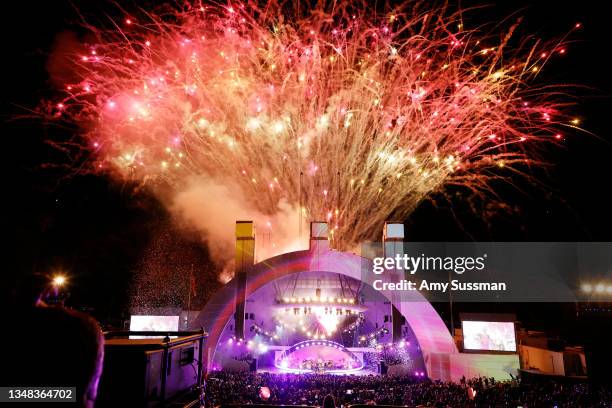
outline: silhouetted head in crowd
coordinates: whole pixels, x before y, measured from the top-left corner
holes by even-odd
[[[322,408],[335,408],[335,402],[334,397],[330,394],[329,394],[324,398]]]
[[[7,377],[2,382],[2,386],[53,386],[76,387],[76,403],[67,403],[66,406],[75,407],[93,407],[96,396],[98,383],[102,368],[104,339],[98,324],[93,318],[78,312],[58,307],[24,307],[21,311],[16,310],[9,320],[13,335],[2,337],[2,347],[6,356],[2,370]]]
[[[1,301],[2,307],[19,308],[19,309],[33,307],[31,306],[45,305],[45,301],[48,296],[57,294],[57,289],[52,286],[48,275],[40,273],[34,273],[13,280],[3,288]]]

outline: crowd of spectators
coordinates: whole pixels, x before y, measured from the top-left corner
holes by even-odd
[[[476,378],[455,383],[447,382],[438,382],[405,376],[304,374],[240,373],[216,372],[208,377],[206,395],[209,406],[240,404],[262,404],[322,406],[326,396],[332,395],[337,407],[355,404],[439,407],[550,407],[612,407],[612,394],[608,391],[590,389],[587,384],[563,384],[549,381],[528,384],[517,381],[499,382],[486,378]],[[261,395],[262,387],[266,387],[271,392]]]

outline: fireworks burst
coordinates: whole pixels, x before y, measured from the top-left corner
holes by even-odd
[[[387,218],[404,219],[427,197],[453,184],[479,196],[490,191],[490,179],[500,176],[499,167],[515,170],[539,163],[536,153],[541,143],[562,141],[561,126],[576,126],[562,112],[556,87],[529,86],[548,60],[567,53],[564,44],[527,43],[513,37],[516,25],[503,32],[485,36],[462,26],[461,14],[412,2],[377,13],[345,1],[305,12],[271,2],[260,8],[252,4],[189,6],[127,16],[112,29],[90,28],[98,41],[87,46],[87,52],[72,56],[79,79],[66,85],[66,96],[54,105],[55,114],[80,125],[91,149],[95,151],[93,168],[142,182],[161,195],[182,192],[192,180],[209,180],[236,189],[258,212],[272,216],[287,206],[304,220],[328,220],[336,248],[346,249],[376,235]]]

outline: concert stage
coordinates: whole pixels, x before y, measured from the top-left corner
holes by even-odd
[[[311,223],[310,250],[290,252],[255,263],[254,225],[250,222],[240,221],[236,225],[236,274],[233,280],[218,291],[194,320],[190,322],[191,327],[204,328],[209,334],[205,346],[204,360],[207,371],[258,371],[292,373],[370,374],[374,373],[408,375],[446,381],[468,376],[482,375],[505,379],[518,367],[518,355],[467,354],[459,353],[447,327],[431,304],[417,290],[400,299],[395,294],[373,289],[372,259],[351,253],[336,251],[329,248],[327,223]],[[403,225],[389,223],[385,227],[382,251],[387,258],[402,252]]]
[[[304,341],[294,345],[279,354],[281,355],[275,359],[275,367],[281,371],[295,373],[323,373],[346,374],[360,370],[364,367],[363,358],[353,353],[341,344],[332,341],[320,340],[314,341]]]
[[[314,374],[312,375],[320,374],[342,376],[346,375],[357,376],[365,376],[380,375],[379,371],[364,368],[356,371],[344,372],[335,372],[313,373],[295,373],[289,372],[285,370],[274,367],[268,367],[266,368],[262,368],[257,370],[258,373],[281,374],[291,375],[292,374]]]

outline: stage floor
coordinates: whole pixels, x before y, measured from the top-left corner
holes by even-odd
[[[316,374],[339,375],[350,375],[361,376],[380,375],[377,371],[365,369],[362,369],[357,371],[352,371],[345,373],[332,373],[328,372],[314,373],[303,373],[306,374]],[[287,372],[275,367],[268,368],[261,368],[256,371],[260,373],[285,374],[293,374],[295,373]]]

